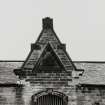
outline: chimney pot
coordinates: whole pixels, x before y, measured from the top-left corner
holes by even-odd
[[[49,29],[49,28],[53,29],[53,19],[52,19],[48,17],[47,17],[42,20],[43,24],[43,29]]]

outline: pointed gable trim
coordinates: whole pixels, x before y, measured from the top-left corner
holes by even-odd
[[[31,55],[33,51],[34,50],[31,50],[28,55],[21,68],[23,71],[24,69],[24,67]]]
[[[23,71],[25,69],[32,70],[34,68],[34,64],[35,66],[42,53],[46,46],[43,46],[43,48],[39,50],[31,49],[31,50],[28,56],[22,66]],[[33,67],[29,67],[27,66],[27,62],[30,62],[30,57],[37,51],[41,52],[37,54],[39,55],[35,57],[37,57],[38,58],[34,61],[35,60],[31,60],[34,62]]]
[[[52,47],[51,43],[49,42],[48,42],[41,54],[40,57],[36,63],[33,69],[33,72],[35,72],[37,68],[42,57],[48,47],[50,47],[52,52],[56,55],[55,56],[59,62],[62,68],[65,72],[67,72],[64,67],[64,66],[55,52]]]
[[[68,58],[74,68],[74,70],[78,70],[77,69],[72,60],[67,52],[67,50],[66,52],[63,48],[62,50],[64,51]]]

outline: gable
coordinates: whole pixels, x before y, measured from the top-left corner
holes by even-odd
[[[61,43],[55,32],[54,33],[53,25],[52,21],[54,21],[50,18],[47,18],[43,19],[43,27],[42,31],[39,36],[37,40],[34,44],[31,45],[31,50],[29,54],[21,68],[21,70],[25,72],[25,74],[30,75],[28,74],[32,74],[32,71],[43,72],[67,72],[71,73],[71,71],[76,70],[76,68],[72,61],[70,57],[67,53],[66,49],[66,45]]]
[[[46,51],[46,46],[50,46],[50,51],[52,52],[49,52],[50,54],[49,60],[50,59],[57,61],[57,62],[54,63],[59,65],[60,64],[60,67],[62,65],[65,70],[65,71],[69,71],[76,70],[76,68],[72,61],[65,50],[62,48],[57,48],[59,47],[54,48],[53,45],[53,43],[50,43],[50,45],[48,44],[49,45],[44,45],[44,46],[40,48],[42,49],[33,49],[28,56],[22,67],[22,69],[27,70],[33,70],[35,66],[35,64],[36,66],[38,61],[39,63],[39,59],[43,58],[46,56],[44,55],[45,56],[43,57],[40,56],[43,54],[41,53],[45,54],[45,53],[43,53],[44,52]],[[58,60],[55,60],[57,57]],[[59,62],[60,62],[59,64],[58,61],[59,60]],[[47,54],[48,54],[47,52],[46,55]]]
[[[64,72],[64,68],[61,62],[56,54],[53,50],[50,44],[48,43],[46,47],[42,53],[39,59],[34,68],[34,71],[37,72]]]

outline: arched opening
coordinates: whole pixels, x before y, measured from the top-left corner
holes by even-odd
[[[68,101],[68,97],[64,94],[56,91],[49,91],[51,92],[47,91],[44,91],[33,95],[32,98],[32,100],[31,105],[67,105]]]

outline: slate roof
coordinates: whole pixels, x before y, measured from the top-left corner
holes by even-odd
[[[89,62],[91,63],[87,62],[89,63],[85,62],[86,63],[81,62],[83,63],[75,63],[77,67],[79,67],[85,70],[82,76],[79,80],[79,83],[82,84],[94,84],[101,85],[105,85],[105,62]]]
[[[105,62],[85,62],[81,61],[83,62],[80,61],[76,62],[78,61],[74,61],[74,63],[78,70],[79,69],[84,69],[84,72],[82,77],[80,77],[79,82],[81,84],[92,84],[105,85]],[[22,67],[20,66],[24,63],[23,62],[17,61],[0,61],[0,84],[3,83],[17,83],[18,78],[17,78],[13,72],[13,69],[15,69],[19,67]]]
[[[12,84],[17,83],[18,77],[17,78],[13,71],[14,69],[20,67],[21,66],[23,62],[17,61],[0,61],[0,84],[7,83],[8,84]]]

